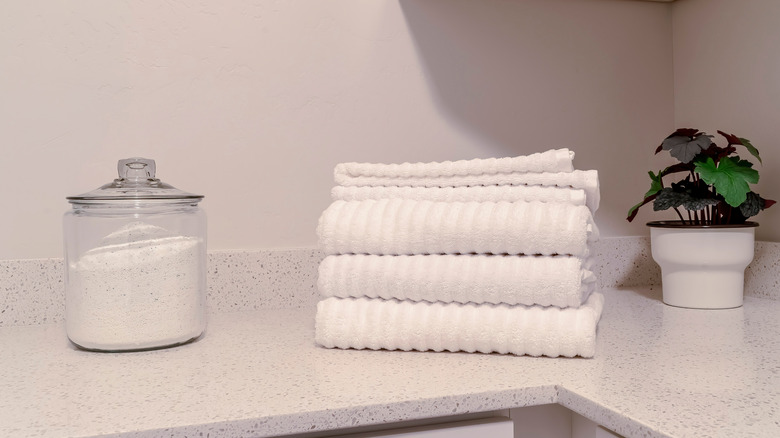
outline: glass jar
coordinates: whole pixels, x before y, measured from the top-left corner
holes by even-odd
[[[205,330],[206,261],[206,217],[198,204],[204,197],[181,191],[155,178],[156,169],[154,159],[130,158],[118,162],[119,178],[91,192],[67,198],[73,209],[64,214],[66,311],[65,323],[68,338],[81,349],[101,351],[134,351],[174,346],[196,340]]]

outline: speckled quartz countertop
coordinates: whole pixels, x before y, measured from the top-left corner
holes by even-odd
[[[780,427],[780,301],[747,296],[743,308],[718,311],[685,310],[662,305],[658,286],[604,290],[607,302],[598,330],[595,359],[557,359],[478,354],[327,350],[313,345],[313,308],[213,313],[205,336],[195,343],[171,349],[137,353],[99,354],[76,350],[67,342],[62,323],[0,328],[0,436],[120,436],[223,437],[280,435],[550,403],[558,403],[626,436],[675,437],[779,437]]]

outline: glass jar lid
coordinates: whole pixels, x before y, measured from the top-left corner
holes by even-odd
[[[67,197],[68,202],[75,203],[97,201],[146,200],[187,200],[198,202],[203,199],[203,196],[182,191],[156,178],[156,167],[155,160],[136,157],[117,161],[118,178],[92,191],[80,195]]]

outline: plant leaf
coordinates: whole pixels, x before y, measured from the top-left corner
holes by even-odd
[[[759,162],[759,163],[763,164],[762,161],[761,157],[759,156],[759,152],[756,147],[753,146],[750,142],[750,141],[744,138],[740,138],[741,142],[741,143]]]
[[[657,195],[653,204],[653,211],[659,211],[666,210],[666,209],[679,207],[691,197],[683,192],[679,192],[675,191],[671,188],[663,188]]]
[[[670,135],[669,137],[674,136],[683,136],[687,137],[692,138],[701,133],[698,129],[692,128],[678,128],[675,132]]]
[[[665,150],[669,150],[671,155],[683,163],[689,163],[703,150],[708,148],[712,143],[710,136],[702,133],[695,137],[691,137],[676,135],[671,136],[664,140],[661,147]]]
[[[666,168],[659,172],[659,178],[673,173],[684,172],[691,172],[694,168],[693,164],[687,163],[677,163]]]
[[[736,147],[729,145],[724,148],[719,147],[713,142],[707,149],[703,150],[701,154],[698,156],[697,161],[706,161],[706,157],[711,157],[716,163],[722,158],[730,155],[736,151]]]
[[[658,195],[654,203],[654,211],[665,210],[669,208],[676,208],[681,206],[687,210],[692,211],[697,211],[718,203],[718,199],[696,197],[691,194],[689,190],[676,190],[673,188],[664,188]]]
[[[673,148],[683,144],[687,144],[691,139],[687,136],[676,135],[672,134],[674,135],[668,137],[663,141],[661,145],[663,150],[670,150]]]
[[[712,137],[713,136],[709,135],[702,133],[702,134],[694,138],[692,142],[696,144],[700,147],[701,150],[704,150],[708,148],[713,144]]]
[[[732,134],[729,134],[723,131],[719,130],[716,132],[725,137],[729,145],[731,145],[742,144],[740,138]]]
[[[736,135],[726,133],[722,131],[718,130],[717,132],[724,137],[728,141],[729,145],[741,145],[745,147],[756,159],[758,159],[759,163],[763,164],[758,151],[756,147],[754,147],[748,139],[743,138],[735,136]]]
[[[753,216],[757,215],[761,211],[762,203],[763,205],[761,197],[752,191],[751,191],[746,194],[746,200],[739,207],[740,212],[747,218]]]
[[[651,170],[648,173],[651,179],[651,186],[644,196],[646,198],[653,195],[657,193],[663,189],[663,184],[661,178],[662,176],[660,170],[658,175],[654,174]]]
[[[749,183],[757,183],[759,179],[759,175],[757,171],[746,165],[747,161],[741,160],[737,157],[737,161],[729,157],[723,157],[717,165],[710,157],[705,162],[697,162],[694,169],[699,173],[702,179],[706,183],[713,186],[718,193],[722,195],[727,203],[733,207],[737,207],[746,200],[747,194],[750,190]]]
[[[657,175],[650,171],[648,173],[651,179],[651,186],[644,196],[644,200],[630,208],[627,215],[627,219],[630,223],[634,219],[637,213],[639,208],[644,205],[655,199],[656,193],[663,189],[662,177],[661,172]]]
[[[631,222],[636,216],[640,207],[652,201],[656,198],[656,195],[651,195],[643,200],[643,201],[635,205],[630,209],[629,210],[627,216],[627,221]]]

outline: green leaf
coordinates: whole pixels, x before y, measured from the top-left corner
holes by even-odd
[[[634,219],[638,212],[638,209],[642,206],[652,201],[656,198],[656,195],[651,195],[643,200],[643,201],[637,204],[630,209],[627,216],[627,219],[630,223]]]
[[[661,172],[657,175],[650,171],[648,173],[651,179],[651,187],[646,193],[642,202],[638,203],[630,208],[627,214],[627,219],[630,223],[637,214],[637,210],[642,206],[648,203],[654,199],[657,192],[659,192],[663,187]]]
[[[759,175],[757,171],[746,165],[747,161],[741,160],[737,157],[737,162],[729,157],[723,157],[716,166],[712,158],[708,158],[705,162],[697,162],[695,166],[696,171],[706,183],[713,186],[718,193],[722,195],[727,203],[733,207],[737,207],[746,200],[747,194],[750,190],[749,183],[757,183],[759,179]]]
[[[630,223],[633,220],[637,213],[638,209],[642,206],[647,203],[645,199],[644,201],[638,203],[630,208],[627,214],[627,219]]]
[[[760,155],[759,157],[759,152],[756,147],[753,146],[750,142],[750,141],[744,138],[740,138],[738,139],[742,142],[740,143],[747,148],[750,153],[757,159],[758,159],[759,163],[763,164]]]
[[[663,189],[663,184],[661,180],[661,171],[656,175],[650,170],[648,173],[651,179],[651,186],[644,196],[646,198],[653,195],[657,193]]]
[[[736,156],[735,157],[733,157],[737,160],[735,162],[738,166],[743,167],[751,168],[753,167],[753,163],[749,161],[741,159],[740,157]]]

